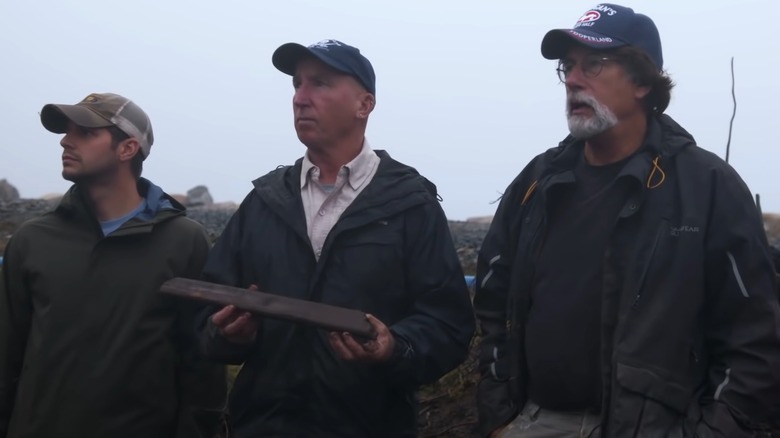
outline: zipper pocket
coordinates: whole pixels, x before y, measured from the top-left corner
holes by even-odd
[[[636,309],[642,296],[643,289],[645,280],[657,248],[662,236],[663,236],[664,231],[669,229],[669,221],[663,218],[660,225],[656,232],[654,240],[639,278],[635,299],[631,307],[632,309]]]

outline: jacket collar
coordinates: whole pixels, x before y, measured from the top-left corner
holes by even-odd
[[[344,213],[341,218],[346,218],[357,211],[367,220],[380,218],[436,198],[436,186],[423,177],[415,169],[393,160],[385,150],[373,150],[380,159],[376,173],[371,181]],[[302,227],[305,231],[305,223],[302,203],[300,199],[300,185],[303,160],[301,157],[293,166],[283,166],[253,181],[254,191],[275,211],[295,227]]]
[[[648,127],[646,137],[642,146],[626,164],[619,174],[619,177],[630,176],[651,187],[659,181],[659,176],[663,171],[663,162],[679,153],[685,148],[696,144],[692,135],[683,128],[668,115],[661,115],[648,117]],[[572,170],[581,157],[584,141],[576,139],[569,134],[557,147],[547,151],[552,173],[560,173]]]
[[[367,180],[372,173],[379,160],[366,139],[364,140],[361,151],[352,161],[342,166],[346,174],[347,182],[353,190],[358,190]],[[302,159],[301,169],[300,184],[301,189],[311,182],[313,170],[317,167],[309,158],[308,150]]]
[[[110,236],[129,234],[133,234],[137,232],[150,232],[154,225],[180,215],[185,215],[186,208],[172,197],[165,193],[161,188],[145,178],[139,178],[138,187],[139,194],[146,199],[146,209],[139,215],[124,224]],[[65,194],[55,210],[59,214],[72,219],[89,224],[99,230],[99,224],[91,207],[84,189],[77,184],[73,184]]]

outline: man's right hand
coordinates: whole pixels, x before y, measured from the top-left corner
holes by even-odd
[[[231,343],[242,344],[249,344],[254,342],[257,336],[260,321],[258,317],[249,312],[239,309],[232,305],[227,305],[211,316],[211,322],[217,329],[222,337]],[[253,290],[257,290],[256,285],[251,285],[248,289]]]
[[[218,330],[221,336],[232,343],[241,344],[246,344],[253,343],[256,338],[259,326],[259,322],[258,318],[248,312],[239,309],[232,305],[228,305],[223,308],[211,316],[211,322]]]

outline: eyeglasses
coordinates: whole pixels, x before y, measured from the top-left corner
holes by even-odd
[[[598,54],[591,54],[584,56],[580,64],[583,75],[588,78],[593,78],[599,75],[603,69],[604,65],[608,62],[616,62],[617,58],[608,57]],[[561,82],[566,82],[569,75],[578,64],[570,59],[560,59],[556,71]]]

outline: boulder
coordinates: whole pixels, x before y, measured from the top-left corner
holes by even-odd
[[[209,192],[207,187],[203,185],[199,185],[187,191],[187,197],[185,205],[187,207],[211,206],[214,202],[213,199]]]
[[[10,202],[15,201],[20,199],[19,193],[17,189],[5,179],[0,179],[0,202]]]

